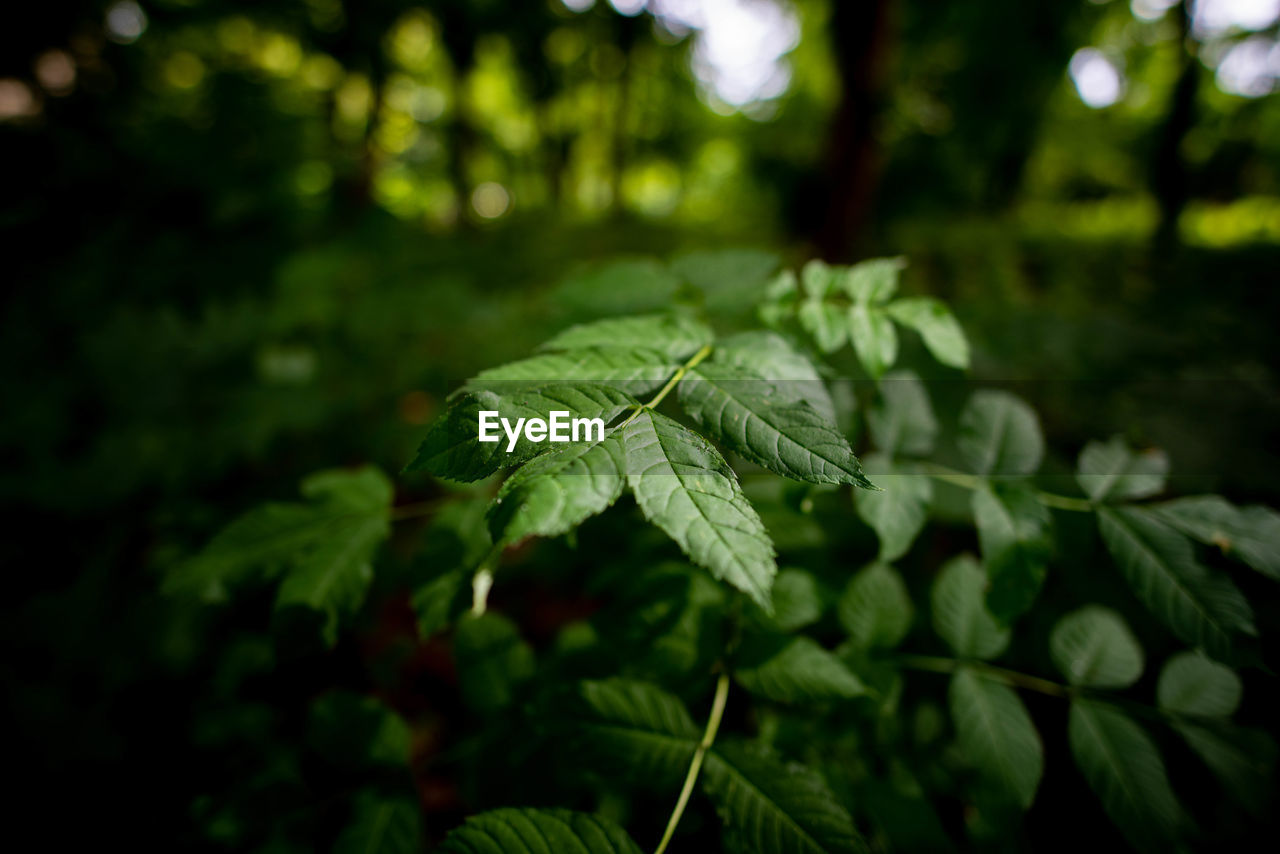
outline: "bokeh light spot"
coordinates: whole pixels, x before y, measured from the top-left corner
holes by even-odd
[[[51,50],[43,53],[38,57],[34,65],[35,76],[43,88],[51,94],[57,96],[69,94],[74,88],[76,77],[76,65],[70,54],[61,50]]]
[[[511,202],[508,191],[501,185],[495,182],[485,182],[476,187],[471,196],[471,204],[476,214],[485,219],[495,219],[502,216],[508,212]]]
[[[109,39],[121,44],[129,44],[137,40],[146,30],[148,23],[147,16],[140,6],[132,0],[121,0],[108,7],[105,18],[105,30]]]
[[[1069,72],[1081,99],[1088,106],[1096,109],[1110,106],[1119,100],[1124,90],[1124,81],[1119,69],[1106,55],[1094,48],[1083,48],[1076,51],[1069,64]]]

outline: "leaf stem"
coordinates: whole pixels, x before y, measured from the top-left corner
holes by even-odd
[[[906,655],[896,659],[902,666],[911,669],[941,673],[953,673],[962,667],[968,667],[992,679],[1014,687],[1018,687],[1055,697],[1068,698],[1074,695],[1074,690],[1069,686],[1031,675],[994,666],[984,662],[932,656]]]
[[[619,429],[625,427],[645,410],[651,410],[658,406],[661,402],[686,374],[712,353],[712,344],[706,344],[699,350],[684,364],[679,367],[663,387],[647,402],[642,404],[635,408],[625,421],[619,425]]]
[[[655,854],[664,854],[686,807],[706,754],[713,743],[722,719],[727,699],[729,684],[729,674],[723,671],[718,679],[711,711],[703,736],[696,749],[677,802]]]
[[[925,462],[924,467],[928,475],[936,480],[953,484],[962,488],[974,490],[980,489],[988,482],[987,478],[961,472],[930,462]],[[1090,501],[1036,489],[1032,491],[1036,499],[1045,506],[1076,512],[1092,512],[1096,509]]]

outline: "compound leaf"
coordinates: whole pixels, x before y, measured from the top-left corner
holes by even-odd
[[[835,407],[826,386],[816,368],[807,356],[779,334],[766,331],[752,331],[732,335],[718,341],[711,358],[712,363],[724,363],[746,370],[763,379],[773,381],[778,392],[788,401],[806,402],[828,421],[835,422]]]

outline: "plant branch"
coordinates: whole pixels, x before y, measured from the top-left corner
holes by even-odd
[[[677,802],[655,854],[664,854],[686,807],[706,754],[714,742],[723,714],[727,699],[729,684],[729,675],[724,671],[719,677],[710,715],[703,736],[696,749]]]
[[[987,478],[961,472],[927,461],[924,465],[927,475],[937,480],[953,484],[962,488],[974,490],[981,489],[988,482]],[[1035,489],[1033,492],[1036,499],[1046,506],[1076,512],[1093,512],[1096,508],[1088,500],[1066,496]]]
[[[647,402],[635,408],[625,421],[619,426],[619,430],[626,426],[644,411],[655,409],[685,375],[707,357],[712,351],[712,344],[705,345],[684,364],[679,367],[663,387]]]
[[[909,669],[941,673],[952,673],[965,666],[980,673],[987,677],[1011,686],[1034,691],[1051,696],[1066,698],[1073,696],[1075,690],[1069,686],[1031,675],[994,666],[983,662],[931,656],[906,655],[898,658],[898,663]]]

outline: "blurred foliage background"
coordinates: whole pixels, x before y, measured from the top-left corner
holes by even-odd
[[[986,0],[976,3],[905,0],[258,0],[71,0],[7,6],[0,32],[0,242],[7,286],[0,328],[4,518],[6,731],[24,768],[23,797],[57,817],[45,830],[55,836],[124,833],[138,846],[218,838],[217,810],[200,801],[249,775],[227,732],[259,732],[248,752],[278,758],[282,742],[326,738],[326,705],[304,721],[299,700],[336,687],[422,701],[423,685],[449,678],[436,647],[413,647],[411,618],[391,574],[381,612],[355,643],[262,676],[264,608],[211,616],[158,597],[155,577],[248,502],[291,495],[300,475],[330,465],[371,461],[397,471],[447,392],[478,368],[517,356],[567,322],[665,304],[682,276],[733,263],[742,288],[714,296],[716,314],[744,312],[778,262],[905,254],[907,288],[950,300],[975,345],[975,376],[1010,385],[1039,408],[1064,471],[1083,440],[1115,433],[1171,453],[1178,492],[1215,489],[1239,501],[1279,502],[1280,318],[1280,3],[1269,0]],[[442,774],[418,780],[427,815],[461,815],[466,784]],[[416,677],[369,674],[375,651],[398,644]],[[281,767],[252,764],[265,811]],[[430,499],[439,487],[404,479],[402,502]],[[248,679],[255,701],[212,715]],[[548,600],[530,613],[572,615],[580,603]],[[446,748],[417,731],[415,756]]]

